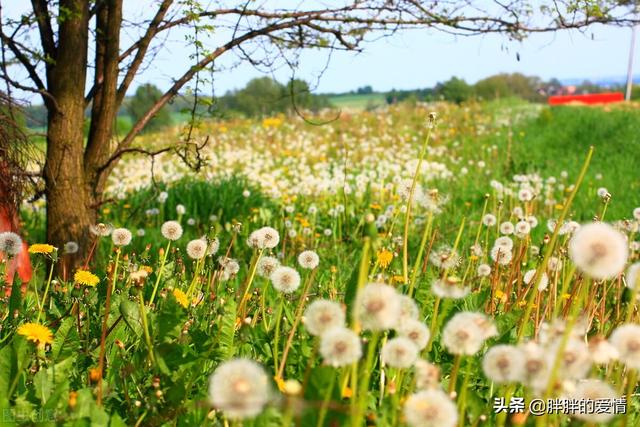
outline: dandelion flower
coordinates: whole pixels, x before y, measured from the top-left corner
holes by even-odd
[[[428,343],[430,336],[430,332],[426,325],[420,321],[411,319],[412,320],[407,320],[401,323],[397,330],[399,335],[407,338],[412,341],[415,346],[420,350],[424,349]]]
[[[213,255],[217,253],[219,249],[220,245],[219,239],[216,237],[209,241],[209,242],[207,250],[207,254],[209,255]]]
[[[604,223],[592,223],[583,226],[574,234],[569,243],[569,255],[578,268],[597,280],[609,279],[614,277],[621,273],[626,263],[628,255],[628,249],[625,237],[611,226]]]
[[[279,266],[281,267],[276,268],[270,277],[270,278],[275,289],[283,293],[292,293],[299,287],[300,283],[300,276],[298,272],[293,268],[284,266]]]
[[[319,258],[318,254],[314,251],[310,250],[306,250],[299,254],[298,258],[298,262],[301,267],[305,269],[315,269],[319,264]]]
[[[459,299],[463,298],[468,295],[470,291],[470,287],[465,287],[457,277],[450,276],[445,279],[438,279],[434,281],[431,287],[431,290],[433,294],[440,298],[444,298]]]
[[[358,294],[356,302],[359,319],[364,329],[378,331],[390,329],[395,327],[401,315],[401,302],[396,291],[393,287],[380,283],[370,283],[363,287]]]
[[[246,359],[236,359],[222,363],[214,372],[209,379],[209,398],[211,403],[215,408],[224,412],[227,417],[237,419],[252,418],[259,414],[270,399],[269,379],[263,368],[256,362]]]
[[[436,365],[422,359],[418,359],[414,365],[415,371],[415,375],[416,387],[418,390],[437,389],[440,381],[440,368]]]
[[[101,237],[106,237],[110,235],[113,229],[112,225],[102,223],[98,223],[98,224],[90,226],[90,232],[96,236]]]
[[[537,270],[533,269],[526,272],[523,277],[523,282],[529,286],[534,279]],[[545,290],[548,286],[549,280],[548,276],[544,271],[538,285],[538,291],[542,291]]]
[[[560,357],[560,364],[559,373],[563,378],[571,380],[576,380],[585,378],[592,366],[592,360],[587,345],[581,340],[571,338],[566,345],[563,353]],[[561,341],[559,340],[552,344],[549,353],[550,361],[549,365],[551,366],[557,354],[558,347]]]
[[[640,325],[627,323],[616,328],[611,335],[609,341],[617,350],[619,354],[619,359],[628,367],[634,369],[640,369]]]
[[[386,269],[391,263],[393,259],[393,252],[390,251],[386,249],[383,249],[378,251],[376,255],[377,257],[377,261],[380,266],[382,269]]]
[[[480,264],[477,269],[477,275],[480,277],[486,277],[490,275],[491,273],[491,268],[489,265],[485,264]]]
[[[305,311],[303,319],[304,319],[304,325],[311,335],[318,336],[322,335],[327,330],[337,327],[343,327],[345,323],[345,314],[340,305],[336,302],[328,300],[320,299],[311,303]]]
[[[591,356],[594,363],[603,365],[608,364],[610,361],[619,359],[619,353],[615,346],[614,346],[602,336],[595,336],[589,340],[588,345]]]
[[[384,363],[395,368],[407,368],[411,367],[418,357],[418,349],[411,339],[400,336],[389,340],[383,345],[381,352],[381,356]]]
[[[516,236],[521,237],[521,238],[529,234],[531,230],[531,227],[528,221],[523,220],[516,223],[515,227],[514,227]]]
[[[262,277],[269,278],[274,271],[281,265],[277,258],[269,256],[264,256],[259,259],[257,266],[257,273]]]
[[[64,244],[64,253],[67,254],[74,254],[78,252],[79,248],[79,246],[77,242],[73,241],[69,241]]]
[[[403,413],[409,427],[453,427],[457,425],[458,419],[457,407],[451,400],[447,394],[440,390],[424,390],[410,395],[404,404]]]
[[[360,359],[362,355],[362,348],[359,336],[351,330],[343,327],[336,327],[328,330],[321,335],[320,342],[319,351],[326,363],[334,367],[340,367],[350,365]]]
[[[496,247],[492,248],[490,255],[492,259],[496,262],[501,265],[507,265],[511,262],[513,255],[511,251],[496,246]]]
[[[179,222],[172,220],[163,223],[161,227],[161,233],[163,237],[171,241],[176,241],[181,237],[183,233],[183,229]]]
[[[184,205],[180,204],[179,204],[177,205],[176,206],[176,213],[179,215],[183,215],[186,213],[186,209]]]
[[[0,251],[7,255],[9,257],[13,257],[17,255],[21,252],[22,248],[22,241],[19,235],[15,233],[11,232],[2,232],[0,235]]]
[[[447,246],[443,246],[437,250],[432,252],[429,258],[433,265],[442,269],[450,269],[455,267],[459,262],[460,258],[456,252],[451,248]]]
[[[419,310],[415,301],[410,297],[406,295],[401,294],[397,294],[397,298],[400,304],[400,312],[399,325],[408,320],[417,320],[419,316]]]
[[[58,249],[49,244],[31,244],[33,245],[29,246],[28,252],[32,254],[50,254],[54,252],[54,251]]]
[[[636,289],[634,288],[640,287],[640,261],[631,265],[627,270],[625,280],[626,286],[631,289]]]
[[[173,289],[173,294],[176,300],[182,307],[187,308],[189,304],[189,301],[187,295],[181,290],[177,288]]]
[[[491,214],[487,214],[482,218],[482,222],[485,226],[490,227],[495,226],[497,222],[495,215]]]
[[[118,228],[114,229],[111,235],[114,245],[119,246],[126,246],[131,242],[132,238],[132,233],[128,229],[124,228]]]
[[[527,386],[539,391],[544,390],[547,385],[547,381],[550,373],[549,370],[550,366],[548,361],[547,350],[535,342],[528,342],[519,346],[523,364],[522,365],[521,377],[519,380]]]
[[[74,282],[80,284],[92,287],[96,286],[100,281],[98,277],[94,274],[88,271],[84,270],[77,270],[74,275]]]
[[[594,379],[583,380],[578,382],[574,391],[567,397],[579,402],[582,401],[595,402],[602,401],[611,402],[619,397],[618,393],[608,384],[600,380]],[[609,421],[616,415],[616,411],[587,411],[581,414],[579,410],[569,415],[589,423],[605,423]]]
[[[638,207],[633,210],[633,216],[636,220],[640,221],[640,207]]]
[[[522,375],[524,361],[521,352],[517,347],[509,345],[497,345],[490,348],[484,356],[482,364],[483,370],[488,379],[496,383],[501,384],[517,381]]]
[[[53,343],[53,335],[50,329],[43,325],[36,323],[25,323],[18,328],[17,333],[20,335],[25,336],[27,340],[32,341],[38,345],[43,347],[45,344],[49,344]]]
[[[275,248],[279,244],[280,238],[278,231],[271,227],[264,227],[259,230],[262,236],[262,243],[264,248],[271,249]]]
[[[508,235],[513,234],[515,229],[513,224],[511,222],[507,221],[502,223],[501,222],[499,229],[501,234],[506,235]]]
[[[463,312],[455,315],[448,321],[443,330],[443,344],[451,354],[468,355],[472,355],[478,352],[482,346],[484,341],[482,331],[476,323],[470,322],[468,316]]]
[[[186,249],[187,255],[191,258],[196,260],[201,259],[206,256],[207,252],[208,246],[207,242],[203,239],[196,239],[191,241],[187,244]]]
[[[511,251],[514,245],[513,241],[510,237],[506,236],[500,236],[502,237],[497,238],[494,243],[494,247],[497,247],[505,251]]]

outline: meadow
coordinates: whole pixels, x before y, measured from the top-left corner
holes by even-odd
[[[211,139],[203,152],[207,165],[195,173],[168,152],[155,158],[132,157],[118,165],[109,184],[112,201],[104,206],[92,233],[91,252],[77,269],[68,263],[77,247],[74,241],[56,249],[45,242],[43,201],[23,204],[23,234],[36,272],[29,283],[14,282],[0,305],[0,409],[8,425],[361,426],[505,426],[639,425],[640,316],[636,306],[640,287],[640,172],[640,113],[634,104],[611,107],[549,107],[513,100],[494,102],[404,104],[367,111],[344,110],[339,119],[318,127],[293,116],[202,122],[195,137]],[[178,139],[182,129],[141,136],[136,144],[152,150]],[[0,233],[0,249],[6,259],[16,255],[16,236]]]

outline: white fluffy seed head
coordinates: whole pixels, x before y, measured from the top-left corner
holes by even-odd
[[[440,368],[436,365],[422,359],[418,359],[415,364],[415,375],[416,387],[418,390],[435,389],[439,388],[440,376]]]
[[[342,327],[337,327],[328,330],[321,335],[320,342],[319,351],[326,363],[331,366],[338,367],[350,365],[360,359],[362,355],[362,349],[360,339],[358,335],[350,329]]]
[[[280,262],[277,258],[270,256],[264,256],[259,259],[257,266],[257,273],[262,277],[269,278],[274,271],[280,266]]]
[[[307,250],[300,253],[298,257],[298,262],[301,267],[305,269],[315,269],[319,264],[319,258],[318,254],[314,251],[310,250]]]
[[[259,230],[262,236],[262,240],[264,248],[271,249],[275,248],[278,244],[280,240],[280,236],[277,230],[271,227],[263,227]]]
[[[497,246],[492,248],[490,255],[493,260],[494,261],[501,265],[508,265],[511,261],[513,257],[512,251]]]
[[[610,402],[619,397],[619,394],[608,384],[600,380],[595,379],[581,380],[577,383],[575,389],[567,398],[577,401],[587,401],[592,402],[605,400]],[[605,423],[611,420],[615,415],[615,411],[588,411],[583,414],[578,411],[571,416],[589,423]]]
[[[529,286],[533,280],[537,281],[538,280],[536,276],[536,271],[537,270],[533,269],[526,272],[523,277],[523,282]],[[537,288],[539,292],[547,289],[549,281],[548,275],[544,271],[543,273]]]
[[[640,261],[631,265],[627,270],[625,277],[625,282],[627,287],[631,289],[640,288]]]
[[[380,331],[394,328],[397,324],[400,318],[401,312],[401,303],[397,293],[393,287],[380,283],[370,283],[363,287],[358,294],[356,304],[356,309],[363,329],[368,330]]]
[[[491,273],[491,268],[489,265],[485,264],[480,264],[477,269],[477,273],[479,277],[486,277],[490,275]]]
[[[201,259],[207,255],[207,251],[208,245],[206,241],[202,239],[196,239],[189,242],[186,247],[186,251],[188,256],[193,259],[197,260]]]
[[[300,276],[298,272],[293,268],[284,266],[280,266],[271,274],[270,278],[273,285],[275,289],[285,294],[294,292],[298,288],[300,284]]]
[[[209,241],[209,242],[207,250],[207,254],[209,255],[213,255],[217,253],[219,249],[220,245],[219,239],[216,237]]]
[[[569,254],[572,260],[579,269],[597,280],[610,279],[621,273],[626,263],[628,255],[628,248],[625,236],[608,224],[602,223],[592,223],[583,226],[574,234],[569,243]]]
[[[119,246],[126,246],[131,242],[132,238],[132,233],[128,229],[124,228],[118,228],[114,229],[111,235],[114,245]]]
[[[345,323],[345,314],[339,303],[328,300],[320,299],[312,302],[305,311],[303,319],[305,327],[311,335],[320,336],[326,331],[336,327],[344,327]]]
[[[635,369],[640,369],[640,325],[627,323],[616,328],[611,335],[609,342],[615,347],[619,354],[619,358],[627,367]]]
[[[161,227],[161,233],[165,238],[169,240],[174,241],[178,240],[183,234],[183,229],[179,222],[171,220],[172,221],[166,221]]]
[[[497,345],[490,348],[484,356],[482,364],[483,370],[488,379],[496,383],[501,384],[518,381],[522,376],[522,372],[524,368],[524,361],[521,352],[517,347],[509,345]]]
[[[502,223],[501,222],[499,229],[501,234],[506,235],[508,235],[513,234],[514,230],[514,226],[511,222],[507,221]]]
[[[506,236],[502,236],[498,238],[497,238],[494,243],[494,247],[498,247],[506,251],[511,251],[514,245],[513,241],[510,237]]]
[[[411,339],[401,336],[399,336],[387,341],[383,346],[381,352],[382,361],[389,366],[396,368],[408,368],[412,366],[418,357],[418,349]]]
[[[269,379],[264,369],[256,362],[246,359],[236,359],[223,363],[214,371],[209,380],[209,400],[215,408],[224,412],[227,417],[237,419],[252,418],[259,414],[268,402],[270,397]]]
[[[496,226],[497,220],[495,216],[496,215],[491,214],[486,214],[482,219],[483,224],[488,227]]]
[[[457,407],[451,400],[447,394],[440,390],[424,390],[411,395],[404,404],[403,413],[407,422],[410,427],[453,427],[457,425],[458,418]]]
[[[419,310],[417,305],[413,298],[403,294],[396,294],[400,304],[400,317],[398,322],[400,325],[404,322],[410,320],[417,320],[419,316]]]
[[[443,344],[451,354],[468,355],[472,355],[478,352],[486,339],[497,335],[497,331],[492,321],[487,317],[481,313],[469,312],[460,312],[455,315],[448,321],[443,330]]]
[[[589,372],[592,366],[592,360],[587,346],[582,340],[571,338],[566,345],[564,352],[560,357],[559,374],[564,379],[573,380],[577,380],[585,378]],[[548,354],[549,360],[549,365],[552,367],[560,344],[559,340],[552,344]]]
[[[424,323],[414,319],[410,319],[400,323],[399,328],[398,326],[397,331],[401,337],[402,336],[411,340],[416,347],[420,350],[424,349],[428,343],[430,336],[430,331]]]
[[[4,253],[7,257],[13,257],[17,255],[21,252],[23,247],[21,237],[15,233],[11,232],[2,232],[0,235],[0,252]]]

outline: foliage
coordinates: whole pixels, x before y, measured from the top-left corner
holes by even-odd
[[[158,87],[150,83],[139,86],[136,90],[134,95],[127,104],[126,109],[134,123],[140,120],[151,107],[162,97],[163,93]],[[154,116],[152,120],[145,126],[145,132],[154,132],[171,125],[171,115],[167,108],[161,108]]]

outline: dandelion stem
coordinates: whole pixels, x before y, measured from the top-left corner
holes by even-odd
[[[403,280],[405,284],[408,282],[408,242],[409,226],[411,215],[411,210],[415,188],[416,188],[422,165],[427,149],[435,120],[434,116],[430,115],[429,120],[427,135],[421,149],[419,159],[414,173],[410,190],[406,206],[406,212],[404,225],[403,248]]]
[[[39,309],[36,322],[37,323],[39,322],[46,300],[49,291],[53,273],[54,265],[55,265],[52,261],[50,268],[47,282],[41,305],[39,302]]]
[[[411,278],[408,292],[408,296],[411,297],[413,293],[420,268],[424,251],[428,237],[431,232],[433,219],[433,212],[429,211],[427,223],[422,236],[420,246],[414,265]]]
[[[324,425],[324,421],[326,417],[327,412],[329,403],[331,399],[332,392],[338,375],[338,371],[335,371],[331,377],[331,379],[324,396],[319,415],[318,420],[317,427],[321,427]]]
[[[358,386],[357,405],[356,415],[354,413],[353,422],[354,427],[358,425],[365,414],[366,410],[369,388],[370,379],[375,365],[374,361],[376,352],[377,345],[380,339],[380,332],[377,331],[372,334],[368,344],[367,355],[360,377],[362,378]],[[354,399],[357,397],[354,393]]]
[[[163,254],[159,270],[158,271],[156,280],[152,294],[149,301],[149,307],[154,303],[155,298],[158,288],[162,275],[167,258],[171,244],[171,240],[170,239]]]
[[[274,371],[278,372],[278,358],[279,344],[280,326],[283,315],[284,303],[284,296],[280,296],[280,301],[277,313],[275,328],[274,335],[273,349]]]

